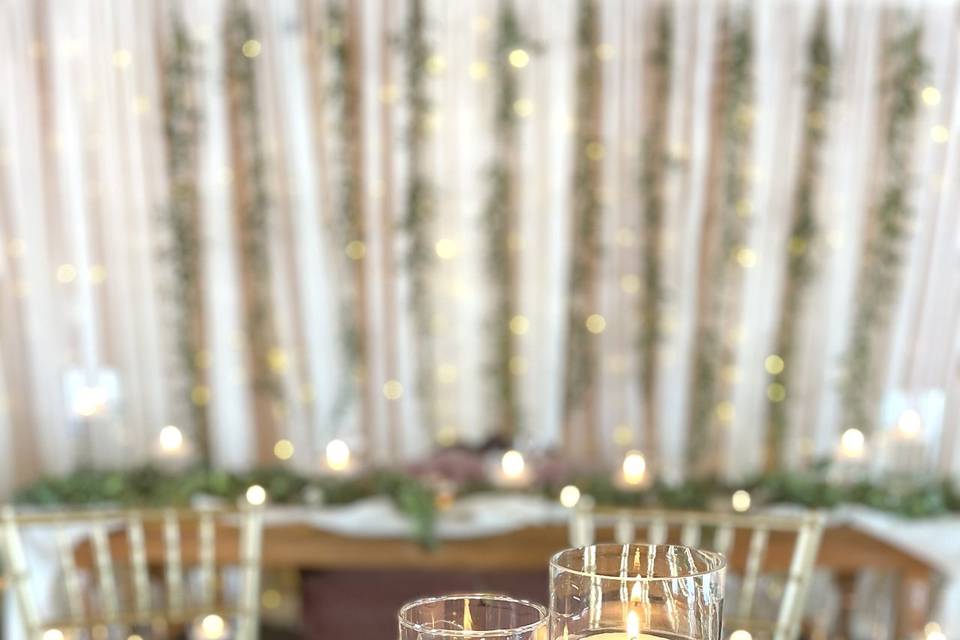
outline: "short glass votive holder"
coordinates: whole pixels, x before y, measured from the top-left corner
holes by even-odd
[[[720,554],[677,545],[598,544],[563,551],[552,557],[550,565],[550,598],[551,638],[555,640],[648,640],[652,638],[706,640],[719,640],[721,636],[725,570],[725,560]]]
[[[548,614],[546,608],[538,604],[501,595],[487,594],[463,594],[420,599],[404,605],[399,612],[399,640],[435,640],[457,638],[500,640],[548,640]]]

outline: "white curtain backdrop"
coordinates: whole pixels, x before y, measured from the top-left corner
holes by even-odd
[[[180,15],[197,45],[202,284],[205,308],[202,353],[213,458],[219,466],[239,468],[264,459],[245,344],[228,102],[225,60],[242,52],[224,47],[226,0],[176,3],[111,0],[0,0],[0,452],[0,486],[6,490],[43,472],[63,472],[81,464],[133,464],[155,457],[159,428],[174,423],[191,435],[189,402],[177,391],[180,372],[164,217],[169,195],[165,158],[162,52],[170,50],[172,19]],[[364,371],[374,412],[366,429],[354,409],[334,420],[338,389],[351,375],[341,350],[339,294],[352,283],[342,265],[344,248],[332,228],[341,162],[333,140],[344,125],[336,109],[316,96],[329,92],[329,69],[318,68],[311,20],[323,22],[329,7],[318,0],[274,0],[250,4],[261,50],[254,63],[268,190],[269,306],[276,338],[270,362],[281,383],[283,409],[268,439],[289,438],[297,450],[290,464],[314,469],[328,439],[341,436],[372,461],[406,460],[425,454],[436,439],[480,442],[490,434],[488,246],[481,217],[493,144],[493,56],[498,3],[426,1],[430,111],[426,163],[435,192],[431,243],[447,241],[430,265],[435,362],[416,361],[408,274],[399,256],[407,240],[399,228],[385,236],[384,221],[398,227],[407,187],[405,61],[395,39],[403,38],[409,2],[354,0],[361,27],[367,327],[370,357]],[[957,3],[931,0],[898,3],[828,2],[829,38],[834,65],[817,214],[822,239],[800,326],[789,398],[788,447],[797,463],[832,453],[843,428],[839,397],[840,366],[850,339],[867,216],[876,199],[875,160],[883,151],[876,122],[882,55],[892,32],[918,22],[928,69],[915,90],[928,89],[917,113],[908,199],[915,211],[881,371],[887,398],[941,392],[946,409],[925,415],[931,460],[945,469],[959,469],[960,377],[960,14]],[[723,17],[749,7],[755,104],[747,237],[738,329],[725,337],[737,346],[723,468],[734,477],[759,469],[768,402],[764,360],[774,349],[804,114],[806,51],[819,6],[816,2],[755,0],[744,4],[680,1],[668,5],[673,25],[667,140],[672,166],[665,180],[663,271],[666,295],[657,389],[661,469],[673,478],[682,473],[690,402],[701,233],[709,176],[716,42]],[[520,120],[520,221],[510,245],[519,255],[519,309],[530,328],[517,339],[517,376],[523,427],[519,446],[533,450],[561,445],[562,433],[574,146],[577,3],[572,0],[522,0],[515,3],[532,59],[518,74],[520,95],[531,107]],[[639,160],[649,86],[643,74],[657,3],[608,0],[599,3],[603,92],[602,249],[597,312],[607,320],[599,341],[598,415],[591,427],[605,459],[614,461],[642,427],[634,279],[642,269]],[[72,373],[95,375],[107,410],[94,421],[78,419]],[[436,370],[436,424],[427,429],[416,390],[417,367]],[[402,384],[401,398],[390,400],[381,391],[389,379]]]

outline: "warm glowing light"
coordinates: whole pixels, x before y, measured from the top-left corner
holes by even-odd
[[[855,458],[863,457],[864,452],[865,438],[863,433],[859,430],[855,428],[850,428],[843,432],[840,442],[840,447],[841,451],[846,457]]]
[[[204,617],[201,622],[201,629],[202,633],[205,638],[217,639],[224,636],[226,624],[223,618],[216,614],[212,614]]]
[[[268,365],[273,372],[280,373],[286,371],[288,364],[288,357],[285,351],[279,347],[273,347],[268,350],[267,359]]]
[[[525,469],[525,461],[523,456],[519,451],[513,450],[509,450],[503,454],[501,461],[501,466],[504,476],[509,479],[517,479],[523,476]]]
[[[608,43],[601,43],[595,47],[595,53],[598,59],[604,61],[612,59],[614,55],[614,49],[612,45]]]
[[[282,439],[277,441],[273,450],[276,457],[281,460],[288,460],[293,457],[295,450],[293,443],[288,439]]]
[[[728,640],[752,640],[752,635],[747,631],[742,629],[738,629],[731,633]]]
[[[923,425],[921,416],[916,410],[910,409],[902,413],[898,421],[898,429],[901,435],[907,438],[913,438],[920,434]]]
[[[950,132],[948,128],[942,125],[936,125],[931,128],[930,135],[934,143],[946,143],[950,137]]]
[[[349,447],[343,440],[335,439],[326,444],[326,459],[328,467],[335,471],[341,471],[345,469],[349,466],[351,454]]]
[[[640,291],[640,277],[634,274],[626,274],[621,277],[620,284],[621,289],[625,294],[634,294]]]
[[[534,112],[534,104],[530,99],[524,98],[516,100],[513,104],[513,108],[514,112],[517,116],[522,118],[529,117]]]
[[[778,403],[786,399],[786,388],[783,384],[775,382],[767,386],[767,394],[768,398],[771,402]]]
[[[559,500],[562,506],[569,508],[573,508],[578,504],[581,497],[581,492],[577,486],[573,485],[568,485],[563,487],[559,495]]]
[[[785,365],[783,360],[778,354],[771,354],[765,359],[764,364],[765,369],[769,374],[776,375],[783,371]]]
[[[64,633],[60,630],[56,628],[52,628],[45,631],[42,636],[43,640],[64,640]]]
[[[276,609],[282,604],[282,595],[277,589],[266,589],[261,596],[261,602],[264,608],[269,609]]]
[[[138,634],[130,634],[132,635],[128,636],[127,640],[143,640],[142,636]]]
[[[437,380],[442,384],[451,384],[457,381],[458,371],[456,366],[452,364],[440,364],[437,370]]]
[[[946,640],[946,635],[941,631],[933,631],[933,632],[926,634],[926,640]]]
[[[622,465],[623,478],[626,483],[632,485],[638,485],[642,483],[645,477],[646,467],[645,457],[638,451],[630,451],[625,455]]]
[[[933,633],[941,632],[942,630],[939,624],[934,621],[929,621],[924,627],[924,635],[928,636]]]
[[[426,61],[426,67],[429,74],[434,75],[441,74],[446,68],[447,64],[445,58],[440,55],[431,55]]]
[[[254,39],[251,39],[244,42],[241,49],[244,56],[248,58],[256,58],[261,53],[262,47],[260,42]]]
[[[529,321],[524,315],[514,315],[509,322],[509,328],[511,332],[517,335],[522,335],[528,332],[529,326]]]
[[[472,79],[477,80],[481,80],[487,78],[489,74],[489,67],[485,62],[479,61],[472,62],[469,67],[469,74]]]
[[[389,400],[396,400],[402,397],[403,393],[403,385],[397,380],[389,380],[383,384],[383,395]]]
[[[118,49],[113,54],[112,58],[114,66],[119,69],[123,69],[129,67],[132,61],[132,55],[130,51],[125,49]]]
[[[57,268],[56,277],[59,283],[66,284],[72,282],[76,279],[77,271],[73,265],[69,264],[62,264]]]
[[[464,601],[463,625],[463,630],[468,631],[473,631],[473,626],[472,617],[469,606],[469,599],[465,598]]]
[[[941,95],[938,89],[932,86],[925,86],[921,93],[921,98],[924,103],[929,106],[935,106],[939,104],[941,100]]]
[[[731,500],[731,504],[734,510],[741,513],[750,510],[752,499],[750,493],[745,490],[737,490],[732,495]]]
[[[719,421],[724,424],[728,424],[732,422],[735,416],[735,408],[732,402],[724,400],[717,404],[715,408],[715,413]]]
[[[755,251],[749,248],[744,247],[736,250],[735,259],[739,265],[744,268],[753,268],[757,263],[757,255]]]
[[[255,506],[262,506],[266,501],[267,496],[266,491],[262,486],[254,484],[249,487],[246,492],[246,499],[249,504]]]
[[[525,358],[521,356],[514,356],[509,359],[508,365],[511,375],[518,376],[524,375],[527,371],[527,362]]]
[[[73,403],[73,410],[78,416],[85,417],[92,417],[101,413],[105,410],[107,402],[107,396],[106,392],[102,387],[96,386],[84,386],[77,390]]]
[[[160,430],[159,437],[159,443],[162,450],[166,452],[174,452],[181,449],[184,440],[182,432],[179,428],[173,425],[167,425]]]
[[[435,243],[435,252],[440,259],[447,260],[453,259],[457,255],[458,251],[457,245],[454,240],[446,238],[442,238]]]
[[[362,260],[365,256],[366,248],[364,243],[356,240],[350,242],[346,245],[345,252],[348,257],[353,260]]]
[[[630,608],[627,613],[625,623],[627,640],[638,640],[641,638],[640,627],[640,616],[636,609],[636,605],[640,603],[642,598],[639,580],[632,585],[630,597]]]
[[[529,64],[530,58],[528,53],[522,49],[514,49],[509,53],[508,60],[511,65],[516,68],[524,68]]]
[[[588,159],[596,161],[602,159],[604,156],[604,148],[601,143],[591,142],[586,145],[585,152],[588,158]]]
[[[586,318],[585,324],[588,332],[595,334],[600,334],[606,329],[606,320],[601,314],[592,314]]]

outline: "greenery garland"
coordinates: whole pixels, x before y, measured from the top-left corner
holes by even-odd
[[[782,463],[784,443],[788,420],[786,396],[794,360],[797,322],[807,301],[804,293],[814,271],[811,253],[818,234],[816,199],[821,173],[821,152],[826,136],[826,110],[832,83],[832,62],[826,9],[821,7],[807,48],[808,66],[806,77],[806,102],[804,118],[804,131],[788,247],[788,260],[774,354],[765,365],[770,377],[767,394],[769,402],[769,409],[765,448],[765,465],[768,470],[779,468]]]
[[[639,347],[642,380],[641,385],[644,415],[645,450],[652,456],[658,452],[656,436],[658,424],[656,409],[657,367],[663,310],[664,290],[661,262],[664,242],[664,210],[663,193],[668,156],[667,139],[669,108],[669,91],[673,30],[670,6],[663,5],[658,9],[654,48],[651,58],[653,79],[650,85],[651,109],[643,139],[640,184],[643,231],[640,250],[643,263],[644,288],[639,311],[641,321]]]
[[[913,214],[909,201],[911,148],[914,142],[914,127],[918,104],[920,79],[928,67],[921,53],[922,27],[918,24],[894,35],[886,50],[887,77],[883,79],[888,109],[882,139],[883,149],[878,153],[884,160],[885,180],[880,197],[871,211],[865,251],[858,279],[857,304],[850,343],[844,358],[844,374],[840,389],[843,400],[843,425],[856,427],[868,434],[874,427],[876,397],[883,369],[880,360],[883,354],[877,351],[876,339],[889,325],[889,310],[899,293],[900,287],[903,246]]]
[[[484,215],[488,247],[487,270],[493,283],[491,322],[492,340],[490,372],[496,392],[493,399],[497,411],[493,416],[495,432],[500,434],[504,442],[512,442],[521,426],[521,410],[511,362],[515,351],[515,340],[509,322],[518,309],[516,278],[520,259],[510,246],[511,235],[516,232],[519,215],[519,194],[518,157],[520,152],[518,122],[514,112],[518,96],[517,70],[510,61],[511,52],[520,49],[526,44],[511,0],[503,0],[500,7],[498,34],[494,50],[494,121],[495,153],[488,171],[490,183]]]
[[[602,104],[602,69],[597,51],[600,27],[595,0],[580,0],[576,31],[577,53],[576,85],[577,89],[575,124],[572,226],[571,240],[572,250],[569,285],[570,297],[568,312],[564,412],[569,438],[573,413],[592,396],[598,361],[596,339],[585,326],[588,315],[595,313],[595,283],[602,254],[600,238],[603,210],[601,199],[602,158],[604,153],[600,123]],[[587,421],[593,421],[591,402],[586,405]],[[592,452],[576,447],[578,453],[588,455]],[[568,440],[567,446],[575,444]]]
[[[171,47],[164,60],[163,104],[164,108],[164,133],[169,191],[164,221],[170,237],[170,245],[163,253],[170,260],[174,277],[172,297],[176,308],[175,333],[183,381],[182,398],[190,409],[194,443],[199,459],[207,465],[210,453],[206,401],[205,368],[208,364],[203,349],[203,298],[201,284],[200,204],[197,178],[199,174],[197,145],[201,123],[194,90],[196,79],[195,47],[181,18],[174,16],[172,27]]]
[[[718,430],[732,419],[732,408],[723,409],[721,392],[725,386],[717,377],[717,370],[732,367],[737,353],[719,335],[730,317],[739,317],[729,300],[740,279],[738,262],[743,260],[742,252],[749,204],[746,199],[749,189],[748,163],[753,120],[752,113],[753,90],[752,67],[753,48],[750,15],[746,12],[736,17],[727,16],[722,24],[720,59],[720,88],[718,98],[719,126],[721,130],[720,152],[713,158],[721,177],[714,186],[718,194],[715,202],[708,205],[707,222],[703,231],[701,276],[698,309],[699,322],[696,338],[692,388],[695,392],[688,430],[688,469],[697,474],[709,473],[710,460],[717,460]]]
[[[352,477],[308,476],[287,468],[264,468],[242,473],[196,468],[177,473],[147,466],[116,471],[82,470],[63,477],[46,477],[19,491],[13,499],[18,504],[43,507],[123,505],[140,507],[185,505],[198,496],[221,498],[232,503],[243,500],[247,488],[256,483],[265,488],[271,501],[278,504],[343,505],[376,495],[387,496],[414,523],[416,539],[428,546],[436,545],[435,526],[441,496],[420,477],[399,471],[375,470]],[[573,483],[602,506],[623,506],[678,509],[727,509],[734,489],[750,490],[754,510],[772,504],[793,504],[811,508],[831,508],[845,504],[859,504],[907,518],[925,518],[960,512],[960,488],[946,480],[928,480],[903,489],[867,481],[842,486],[828,481],[825,465],[807,471],[766,473],[741,484],[731,485],[709,480],[693,480],[677,486],[658,483],[642,491],[627,491],[614,485],[609,474],[572,475],[532,486],[529,492],[555,499],[562,487]],[[505,492],[483,481],[459,488],[458,496],[479,492]]]
[[[409,280],[409,308],[414,318],[416,331],[415,347],[417,363],[417,392],[422,404],[422,418],[428,431],[434,434],[435,422],[434,364],[436,360],[433,336],[433,310],[434,294],[430,274],[435,254],[431,236],[436,215],[433,190],[426,161],[426,151],[430,105],[427,89],[426,75],[429,52],[426,36],[426,20],[423,0],[413,0],[409,11],[405,37],[406,59],[405,77],[407,90],[406,96],[409,121],[406,130],[406,142],[409,156],[404,211],[401,225],[407,236],[405,259]]]

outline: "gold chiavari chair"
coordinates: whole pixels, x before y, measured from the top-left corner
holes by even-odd
[[[262,537],[262,508],[254,506],[238,508],[80,510],[69,512],[19,512],[9,505],[2,510],[3,549],[9,587],[13,590],[28,640],[38,640],[88,632],[93,638],[108,637],[109,628],[148,629],[159,636],[167,629],[186,628],[196,620],[212,615],[236,624],[223,635],[242,640],[255,640],[258,635],[258,614]],[[66,615],[61,617],[42,617],[31,579],[31,559],[25,549],[22,537],[28,532],[38,531],[55,537]],[[236,596],[228,602],[224,569],[236,569]],[[218,636],[218,629],[207,635]]]
[[[799,636],[805,603],[824,526],[824,516],[816,511],[795,515],[733,514],[729,513],[630,509],[594,509],[588,504],[577,508],[571,513],[569,534],[572,546],[583,546],[595,543],[598,537],[621,544],[644,542],[652,544],[675,543],[718,551],[728,558],[728,570],[740,575],[740,587],[732,615],[725,615],[725,627],[728,633],[733,629],[748,631],[731,636],[734,640],[768,638],[775,640],[793,640]],[[787,574],[774,618],[765,620],[753,616],[761,575],[765,572],[779,571]]]

